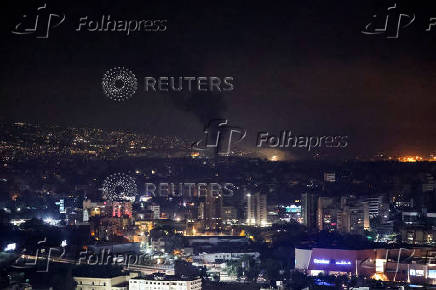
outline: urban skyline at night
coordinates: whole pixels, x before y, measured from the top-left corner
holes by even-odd
[[[264,2],[134,1],[5,1],[1,21],[0,74],[0,289],[125,290],[213,290],[436,289],[436,124],[435,73],[436,5],[407,1],[292,1]]]

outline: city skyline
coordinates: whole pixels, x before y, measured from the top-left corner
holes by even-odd
[[[290,130],[305,136],[349,135],[350,145],[346,150],[330,152],[340,157],[358,155],[365,152],[415,156],[433,154],[435,141],[434,133],[435,125],[432,110],[435,106],[432,78],[434,34],[426,30],[431,13],[431,4],[414,5],[398,2],[394,13],[402,12],[421,16],[412,26],[402,29],[399,38],[391,39],[383,35],[368,35],[361,32],[376,12],[382,20],[388,8],[373,1],[353,5],[343,1],[327,10],[325,3],[299,4],[288,2],[284,10],[278,5],[265,5],[265,9],[254,3],[251,13],[234,14],[243,4],[210,8],[193,5],[181,7],[174,3],[170,10],[167,3],[149,5],[146,13],[140,13],[141,3],[135,2],[120,10],[116,6],[106,7],[99,11],[97,4],[93,5],[47,3],[46,10],[66,15],[66,20],[52,31],[47,39],[37,39],[32,35],[19,35],[11,33],[15,23],[21,23],[21,14],[34,15],[38,5],[28,5],[24,2],[10,3],[11,12],[1,18],[4,41],[0,60],[9,70],[2,70],[3,96],[0,102],[2,120],[66,126],[133,130],[147,134],[176,136],[182,138],[197,138],[210,120],[220,118],[251,132],[249,144],[255,144],[256,133],[264,131],[275,132]],[[209,92],[144,92],[141,84],[146,76],[157,77],[233,77],[233,91]],[[123,103],[113,102],[102,94],[101,81],[105,71],[116,66],[124,66],[134,72],[138,80],[139,89],[134,97]],[[165,31],[150,32],[140,31],[126,35],[121,32],[76,30],[79,23],[101,20],[102,15],[112,15],[112,19],[165,19]],[[234,25],[223,30],[218,24],[223,21]],[[291,21],[288,11],[296,11]],[[31,57],[33,51],[37,51],[38,57]],[[53,111],[58,114],[46,114]]]

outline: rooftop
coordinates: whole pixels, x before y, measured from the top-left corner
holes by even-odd
[[[201,278],[197,276],[188,276],[180,275],[182,276],[176,275],[168,275],[157,273],[149,275],[144,275],[133,278],[130,280],[145,280],[164,281],[191,281],[196,280]]]

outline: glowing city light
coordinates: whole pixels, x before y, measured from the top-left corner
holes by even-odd
[[[351,265],[351,262],[349,261],[336,261],[336,265]]]
[[[276,155],[272,155],[274,156],[271,156],[270,161],[278,161],[279,159],[280,158]]]
[[[329,260],[323,259],[315,259],[312,261],[316,264],[329,264],[330,262]]]
[[[4,249],[5,252],[10,251],[12,251],[16,249],[16,243],[11,243],[7,245]]]
[[[423,161],[423,157],[419,156],[401,156],[403,157],[399,157],[399,161],[402,162],[414,162]]]
[[[60,221],[61,220],[56,220],[50,217],[46,217],[48,218],[44,218],[43,221],[43,222],[52,226],[53,226],[57,225]]]
[[[371,276],[371,280],[372,279],[380,281],[388,281],[388,279],[386,275],[382,273],[375,273],[375,274]]]

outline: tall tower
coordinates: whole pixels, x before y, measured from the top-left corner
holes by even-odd
[[[314,193],[308,193],[310,192],[306,193],[303,193],[302,196],[301,200],[302,206],[302,212],[303,222],[305,226],[309,229],[313,229],[316,228],[317,224],[317,213],[318,199],[318,195]]]
[[[246,222],[248,225],[265,226],[268,224],[267,215],[267,194],[261,194],[258,192],[254,194],[247,194],[246,197],[247,201]]]
[[[223,199],[221,194],[215,194],[210,190],[208,188],[204,201],[203,211],[206,228],[214,230],[219,229],[221,225],[221,218]]]

